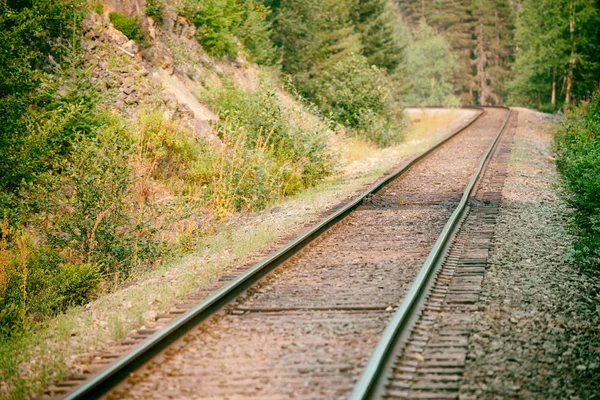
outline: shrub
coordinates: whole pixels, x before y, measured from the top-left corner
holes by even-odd
[[[142,112],[139,119],[140,125],[138,140],[138,148],[142,157],[146,159],[153,167],[151,173],[152,177],[165,180],[172,177],[186,178],[191,168],[191,164],[198,158],[203,146],[196,140],[187,136],[185,132],[173,121],[165,119],[162,114],[157,112],[149,113]]]
[[[402,140],[404,130],[401,108],[389,89],[389,83],[384,74],[377,67],[369,65],[365,57],[356,54],[352,54],[336,62],[332,62],[316,73],[315,77],[307,81],[300,81],[300,87],[309,99],[313,100],[324,113],[356,134],[379,146],[387,146],[398,143]]]
[[[131,193],[132,175],[128,160],[131,150],[131,140],[125,131],[123,125],[117,118],[113,118],[93,137],[84,137],[75,141],[70,156],[63,160],[60,175],[50,173],[40,176],[40,184],[28,188],[34,200],[30,203],[38,212],[38,219],[52,217],[43,225],[49,244],[69,252],[69,261],[77,263],[92,263],[101,265],[103,272],[124,271],[125,267],[132,263],[135,251],[132,239],[128,232],[129,224],[128,209],[129,205],[127,200]]]
[[[191,0],[186,3],[186,15],[193,22],[197,29],[196,35],[200,42],[209,54],[220,57],[225,55],[236,56],[238,51],[238,40],[236,36],[237,31],[242,21],[242,9],[237,0],[211,0],[201,1]]]
[[[134,17],[128,17],[122,13],[116,12],[110,12],[109,15],[110,20],[116,29],[122,32],[128,39],[137,41],[138,42],[142,42],[144,38],[138,19]]]
[[[229,82],[224,87],[216,91],[208,101],[217,109],[222,119],[227,119],[235,129],[228,129],[234,135],[237,128],[241,129],[245,137],[244,143],[251,148],[255,148],[258,140],[267,140],[269,146],[273,146],[272,154],[279,165],[286,165],[286,169],[291,169],[288,175],[291,179],[300,178],[301,184],[286,186],[285,194],[290,194],[302,188],[310,186],[328,176],[333,171],[333,158],[328,152],[324,132],[328,128],[322,123],[312,124],[306,120],[306,113],[290,104],[284,104],[273,87],[264,79],[256,90],[242,89]]]
[[[555,137],[557,152],[557,167],[562,176],[567,203],[574,209],[572,219],[574,231],[577,237],[575,244],[575,256],[583,267],[596,273],[600,272],[598,268],[600,261],[600,118],[600,92],[597,92],[587,107],[578,109],[571,113],[563,122]]]
[[[163,9],[165,0],[146,0],[146,4],[144,10],[146,15],[153,18],[157,21],[161,22],[164,16]]]
[[[230,127],[231,131],[236,131],[235,135],[230,134],[227,125],[224,125],[221,134],[227,144],[214,166],[212,181],[209,187],[212,207],[217,217],[227,217],[237,211],[261,209],[282,195],[284,167],[278,166],[271,155],[273,147],[268,145],[268,137],[258,136],[251,146],[245,141],[248,139],[242,127]]]

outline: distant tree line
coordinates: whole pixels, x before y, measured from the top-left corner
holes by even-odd
[[[507,103],[549,110],[555,110],[583,101],[589,100],[600,81],[600,3],[595,0],[439,0],[433,1],[405,0],[397,2],[401,12],[414,27],[423,20],[440,32],[449,42],[453,53],[459,58],[459,67],[455,77],[455,92],[463,103],[490,105]]]

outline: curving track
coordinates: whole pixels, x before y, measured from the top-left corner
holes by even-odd
[[[489,107],[474,123],[414,165],[381,191],[364,199],[363,204],[317,239],[255,284],[207,320],[199,324],[106,395],[108,399],[229,398],[346,398],[351,394],[392,316],[405,297],[486,152],[505,122],[508,110]],[[394,385],[390,373],[402,356],[403,342],[394,354],[381,361],[388,374],[373,380],[373,389],[391,398],[397,386],[404,387],[406,383]],[[69,398],[96,397],[102,391],[73,395]],[[376,392],[369,389],[364,396],[370,396]],[[486,179],[482,179],[480,187],[486,187]]]

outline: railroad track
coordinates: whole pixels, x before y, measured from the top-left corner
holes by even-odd
[[[430,361],[430,346],[454,344],[443,356],[447,358],[464,348],[465,335],[457,333],[447,344],[430,327],[447,318],[465,321],[472,302],[453,302],[452,298],[475,299],[478,292],[472,283],[482,277],[483,251],[491,239],[489,225],[486,232],[467,227],[489,224],[497,210],[498,196],[509,135],[503,135],[500,147],[495,147],[509,120],[510,111],[500,108],[488,108],[467,124],[375,185],[364,194],[275,253],[251,268],[162,330],[141,335],[142,343],[94,376],[71,379],[46,396],[65,394],[66,399],[93,398],[232,398],[239,397],[274,398],[289,396],[304,398],[369,398],[375,396],[409,398],[423,393],[451,397],[458,390],[447,381],[460,375],[458,369],[442,371],[431,382],[432,366],[420,367],[420,362]],[[475,231],[488,236],[471,241]],[[479,258],[467,259],[465,255],[479,254]]]

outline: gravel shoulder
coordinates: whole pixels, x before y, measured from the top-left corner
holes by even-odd
[[[525,109],[519,109],[519,123],[516,134],[493,245],[470,341],[466,368],[460,391],[460,399],[600,399],[600,283],[597,279],[583,274],[569,260],[571,238],[567,232],[568,210],[558,193],[559,177],[552,158],[552,137],[553,125],[546,115]]]

